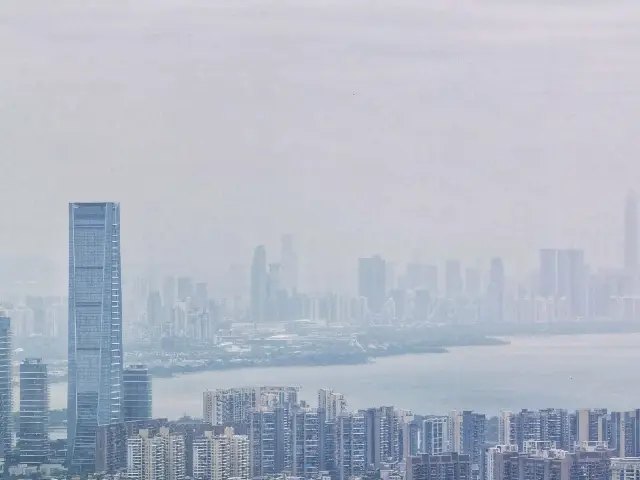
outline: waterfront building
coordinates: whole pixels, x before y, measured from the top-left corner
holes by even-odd
[[[40,359],[30,358],[23,361],[20,366],[20,415],[18,439],[18,444],[20,455],[20,463],[30,465],[40,465],[47,462],[49,450],[48,416],[49,412],[49,389],[47,373],[47,366]]]
[[[448,454],[435,455],[421,454],[423,455],[408,457],[407,462],[405,480],[471,480],[471,461],[469,455],[456,453],[446,453]]]
[[[116,203],[71,203],[69,207],[69,272],[68,411],[68,467],[73,471],[92,469],[95,462],[95,440],[98,426],[120,422],[122,418],[122,377],[123,373],[121,260],[120,251],[120,206]]]
[[[9,317],[3,316],[0,311],[0,455],[6,457],[10,452],[12,444],[12,407],[13,385],[12,356],[13,354],[11,332],[11,321]]]
[[[151,375],[147,367],[143,365],[131,365],[124,370],[123,377],[123,417],[125,422],[130,421],[147,420],[152,418],[152,380]]]

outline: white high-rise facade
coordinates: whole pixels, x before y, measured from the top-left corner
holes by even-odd
[[[198,480],[228,480],[232,478],[240,480],[250,480],[250,444],[249,437],[245,435],[235,435],[232,428],[226,428],[223,435],[215,436],[212,431],[205,432],[205,436],[195,439],[193,449],[193,462],[194,478]]]
[[[184,480],[186,476],[186,461],[185,440],[182,435],[172,433],[164,426],[157,434],[153,434],[147,429],[140,430],[138,434],[127,438],[127,477],[132,480]]]
[[[68,395],[68,454],[69,468],[73,471],[91,470],[95,462],[95,442],[97,427],[122,421],[122,387],[123,365],[122,324],[122,295],[120,241],[120,207],[118,203],[73,203],[69,205],[69,262]]]
[[[343,394],[335,392],[330,389],[320,389],[318,392],[318,409],[325,411],[326,421],[333,421],[338,416],[346,410],[347,405],[346,400]]]
[[[203,393],[203,421],[212,425],[223,425],[249,423],[250,413],[254,408],[262,406],[274,406],[297,403],[299,388],[291,386],[264,386],[260,387],[252,387],[208,390]]]

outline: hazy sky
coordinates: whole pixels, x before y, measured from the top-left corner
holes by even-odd
[[[162,269],[205,275],[225,271],[230,261],[250,262],[252,246],[263,242],[274,257],[281,232],[294,232],[303,267],[327,281],[353,269],[356,257],[376,253],[403,262],[419,247],[425,260],[459,257],[468,262],[486,262],[491,255],[504,255],[508,271],[534,264],[539,246],[583,246],[591,263],[620,263],[622,208],[626,188],[640,187],[640,5],[639,1],[457,0],[227,0],[2,0],[0,7],[0,253],[5,257],[28,255],[51,259],[60,269],[63,285],[67,255],[67,201],[112,200],[122,202],[124,265],[158,264]]]

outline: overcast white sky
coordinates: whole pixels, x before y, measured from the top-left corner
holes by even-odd
[[[540,246],[583,246],[591,263],[619,264],[622,250],[622,206],[626,189],[640,186],[640,5],[639,1],[463,0],[228,0],[2,0],[0,7],[0,243],[1,256],[37,256],[52,260],[59,268],[63,286],[67,256],[67,201],[112,200],[122,202],[124,265],[158,265],[159,269],[203,275],[225,271],[230,261],[249,263],[253,246],[263,242],[274,255],[281,232],[294,232],[304,268],[326,282],[340,278],[355,267],[356,257],[376,252],[398,261],[408,260],[418,247],[426,261],[454,257],[482,265],[492,255],[504,255],[508,271],[533,265]]]

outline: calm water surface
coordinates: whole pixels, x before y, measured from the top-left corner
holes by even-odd
[[[184,415],[201,416],[201,397],[205,389],[272,384],[292,384],[302,386],[302,398],[314,403],[315,391],[320,388],[332,388],[346,395],[350,409],[379,405],[393,405],[420,413],[444,413],[453,409],[473,409],[493,415],[502,409],[558,407],[573,408],[603,406],[613,409],[628,409],[640,407],[640,385],[638,381],[640,361],[640,334],[595,335],[510,338],[511,345],[452,348],[448,354],[410,355],[380,359],[369,365],[247,369],[193,374],[172,378],[154,378],[154,416],[174,418]],[[51,385],[51,408],[66,407],[66,382]]]

